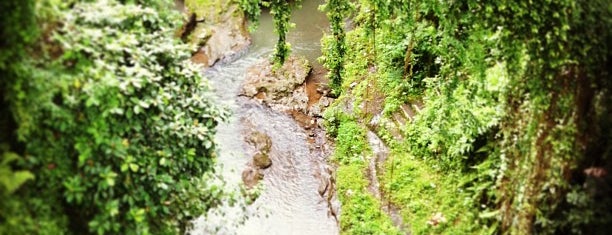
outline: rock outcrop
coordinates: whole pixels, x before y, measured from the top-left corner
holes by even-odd
[[[289,115],[303,128],[308,136],[306,140],[312,154],[318,156],[319,160],[331,154],[330,144],[321,126],[323,111],[334,102],[334,98],[328,96],[330,91],[324,78],[325,72],[321,69],[317,72],[316,66],[313,72],[308,61],[303,57],[290,56],[282,67],[274,69],[274,65],[267,60],[262,60],[248,69],[245,80],[242,84],[240,95],[257,101],[277,111],[283,112]],[[254,131],[254,127],[247,130],[245,141],[254,148],[255,152],[245,171],[248,176],[255,169],[263,175],[269,170],[263,170],[273,164],[268,155],[272,144],[268,135],[260,132]],[[340,211],[340,203],[337,197],[335,187],[335,180],[333,174],[333,169],[326,165],[312,172],[312,175],[318,183],[316,190],[322,201],[327,203],[329,216],[337,219]],[[279,166],[283,166],[284,162],[278,162]],[[249,186],[249,182],[245,180],[245,185]],[[274,155],[276,161],[279,157]]]
[[[304,87],[304,83],[311,69],[308,60],[302,57],[290,56],[282,67],[275,70],[268,60],[263,60],[248,69],[247,75],[241,91],[241,95],[256,99],[276,110],[281,111],[299,111],[304,113],[308,113],[308,97]]]
[[[195,53],[193,54],[192,61],[202,64],[206,67],[209,67],[220,61],[227,62],[235,60],[241,53],[246,50],[251,41],[247,28],[247,22],[243,12],[239,8],[237,4],[233,1],[227,0],[214,0],[204,3],[192,0],[185,1],[186,12],[188,19],[181,33],[181,38],[194,47]]]

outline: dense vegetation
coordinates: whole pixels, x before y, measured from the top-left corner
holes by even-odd
[[[345,18],[347,18],[351,8],[348,0],[330,0],[323,6],[322,10],[326,12],[328,18],[330,23],[331,33],[331,38],[327,37],[324,41],[325,43],[322,47],[322,51],[327,54],[322,58],[322,62],[329,71],[328,76],[330,80],[329,86],[330,86],[333,95],[338,95],[341,91],[343,65],[345,56],[346,48],[344,22]]]
[[[342,204],[339,225],[343,234],[403,234],[405,230],[388,213],[389,208],[396,208],[411,234],[606,234],[612,221],[612,115],[612,78],[610,68],[612,33],[612,6],[607,0],[507,1],[328,0],[320,9],[327,14],[331,28],[321,40],[323,66],[327,68],[334,104],[324,113],[327,132],[336,139],[335,154],[337,194]],[[184,234],[190,220],[219,204],[225,192],[210,179],[215,156],[214,127],[228,116],[226,110],[214,104],[207,80],[200,75],[200,68],[189,61],[192,50],[175,35],[183,20],[170,1],[136,0],[113,1],[0,0],[0,9],[7,9],[0,18],[0,234]],[[278,66],[282,65],[292,49],[287,41],[291,11],[300,1],[268,0],[235,0],[255,29],[262,7],[269,7],[278,38],[272,61]],[[381,138],[391,151],[379,164],[378,175],[369,175],[368,166],[377,154],[367,138],[371,131]],[[185,5],[221,6],[222,1],[192,0]],[[380,198],[370,192],[373,176],[381,182]]]
[[[383,184],[384,204],[391,203],[400,208],[402,216],[415,234],[441,233],[456,234],[480,233],[541,234],[564,233],[603,234],[612,220],[610,194],[611,139],[610,51],[612,10],[608,1],[411,1],[360,0],[352,2],[328,0],[325,7],[332,26],[331,34],[323,39],[323,61],[330,70],[329,76],[334,83],[341,80],[341,96],[326,114],[328,126],[338,143],[335,158],[339,165],[338,172],[339,195],[343,205],[341,220],[342,232],[349,234],[387,234],[393,232],[386,225],[390,218],[373,212],[381,211],[380,204],[360,196],[366,191],[365,186],[355,188],[355,176],[364,177],[369,155],[365,142],[364,133],[369,129],[380,135],[391,148],[391,153],[379,178]],[[361,226],[363,221],[382,220],[377,226]],[[351,29],[342,25],[347,15],[352,23]],[[345,148],[343,143],[351,143],[351,148]]]
[[[0,167],[0,234],[175,234],[185,230],[190,220],[218,202],[221,191],[204,179],[214,163],[214,126],[225,118],[227,112],[213,104],[207,81],[201,77],[199,67],[190,62],[190,49],[173,36],[181,21],[178,11],[173,10],[170,2],[119,3],[111,0],[95,2],[51,1],[2,1],[2,9],[11,9],[2,14],[2,52],[0,58],[2,105],[2,159]]]

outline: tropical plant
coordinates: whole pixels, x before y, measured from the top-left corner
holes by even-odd
[[[406,156],[398,154],[406,171],[410,170],[408,162],[419,161],[438,171],[429,173],[461,178],[463,182],[457,190],[469,193],[464,204],[453,203],[454,209],[470,210],[471,224],[481,224],[480,228],[463,225],[457,220],[457,226],[422,228],[414,225],[418,232],[489,233],[501,232],[515,234],[572,232],[599,233],[612,220],[610,200],[604,198],[605,190],[594,188],[609,181],[597,173],[610,168],[610,134],[610,93],[609,44],[612,34],[606,28],[612,24],[612,12],[607,1],[568,1],[546,2],[512,1],[483,2],[471,1],[396,1],[362,0],[354,2],[356,11],[351,17],[355,29],[346,32],[346,49],[343,58],[325,58],[325,63],[342,60],[344,69],[341,74],[343,93],[337,105],[353,100],[353,118],[369,124],[368,115],[358,115],[368,111],[367,104],[372,99],[367,92],[371,86],[384,101],[382,114],[392,122],[409,107],[417,106],[405,121],[395,120],[400,126],[394,130],[382,122],[374,127],[381,133],[401,134],[403,141],[389,141],[398,152],[407,152]],[[396,187],[414,187],[409,180],[390,177],[390,199],[403,197],[399,193],[414,191]],[[325,39],[322,47],[324,56],[334,55],[333,39]],[[443,207],[457,200],[454,195],[440,201]],[[326,115],[335,126],[342,126],[342,120]],[[340,14],[341,10],[327,7],[329,14]],[[453,187],[442,185],[441,191]],[[406,216],[414,220],[414,212]]]
[[[293,24],[289,22],[291,14],[291,7],[288,1],[284,0],[271,0],[269,1],[264,1],[262,5],[270,7],[270,13],[273,17],[275,31],[278,35],[278,38],[273,57],[273,63],[278,67],[282,66],[290,53],[290,45],[287,41],[286,35],[289,29],[293,27]]]
[[[94,3],[80,2],[59,11],[57,26],[44,33],[38,46],[43,49],[27,60],[13,66],[16,76],[6,81],[6,98],[16,125],[17,139],[23,147],[23,157],[16,165],[33,173],[36,178],[26,183],[13,195],[23,197],[18,204],[32,204],[30,209],[11,215],[1,215],[6,219],[34,221],[18,229],[19,223],[7,223],[1,231],[21,231],[28,234],[43,234],[61,227],[64,232],[110,234],[175,234],[186,230],[191,220],[218,203],[220,196],[216,187],[201,187],[207,184],[204,175],[212,170],[215,155],[213,138],[215,125],[226,118],[227,112],[214,104],[208,81],[200,76],[200,68],[190,62],[190,49],[172,36],[180,21],[179,13],[133,4],[121,4],[114,1],[100,1]]]
[[[346,51],[345,38],[344,22],[351,10],[350,2],[346,0],[327,0],[326,4],[322,5],[320,9],[326,12],[326,14],[330,23],[331,32],[331,36],[325,36],[322,40],[323,50],[322,48],[323,55],[320,59],[325,67],[329,70],[328,77],[330,80],[330,87],[335,95],[339,95],[341,91],[343,66]]]

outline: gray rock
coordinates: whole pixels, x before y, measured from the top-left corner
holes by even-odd
[[[325,97],[321,97],[320,101],[318,102],[322,104],[321,105],[325,107],[329,107],[334,100],[333,98]]]
[[[310,107],[309,111],[309,115],[314,117],[318,117],[322,116],[323,111],[322,113],[323,108],[321,106],[320,102],[317,102]]]
[[[306,59],[301,57],[290,56],[282,67],[273,71],[273,65],[267,60],[263,60],[248,69],[245,81],[243,82],[240,94],[249,97],[257,99],[261,101],[274,109],[281,111],[287,111],[294,110],[306,113],[307,111],[308,97],[304,88],[304,83],[311,69],[310,65]]]
[[[190,33],[188,40],[192,46],[199,48],[192,58],[194,62],[203,64],[205,67],[209,67],[220,61],[225,62],[231,61],[247,48],[251,41],[247,28],[246,19],[242,12],[236,4],[225,4],[225,7],[220,12],[216,11],[212,11],[196,12],[198,22],[194,29]]]
[[[334,100],[333,98],[325,97],[321,97],[318,101],[311,106],[309,110],[309,115],[310,115],[314,117],[319,117],[323,115],[323,111],[328,107],[329,107]]]

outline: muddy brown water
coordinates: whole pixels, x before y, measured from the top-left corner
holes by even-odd
[[[249,146],[244,142],[246,133],[253,130],[267,134],[272,140],[270,155],[272,166],[264,170],[263,189],[260,195],[253,204],[240,206],[225,206],[218,210],[196,220],[191,234],[339,234],[337,219],[330,208],[338,206],[338,201],[328,193],[322,196],[320,192],[322,188],[328,187],[330,170],[326,160],[331,150],[322,136],[323,132],[304,129],[290,114],[274,111],[253,100],[238,95],[247,68],[271,54],[276,40],[270,15],[263,11],[258,30],[252,33],[253,43],[245,54],[234,62],[214,66],[205,72],[220,102],[230,108],[233,114],[228,122],[220,124],[217,129],[216,141],[218,145],[218,170],[224,178],[229,187],[237,187],[241,181],[241,173],[250,159]],[[320,55],[320,39],[328,24],[325,15],[317,10],[318,5],[323,4],[322,0],[304,0],[301,9],[294,10],[291,21],[297,26],[289,32],[288,38],[294,54],[305,56],[312,63],[314,73],[322,73],[321,65],[315,62]],[[307,88],[316,89],[316,83],[323,82],[316,76],[311,76],[307,82]],[[310,94],[311,100],[320,98],[315,94]]]

